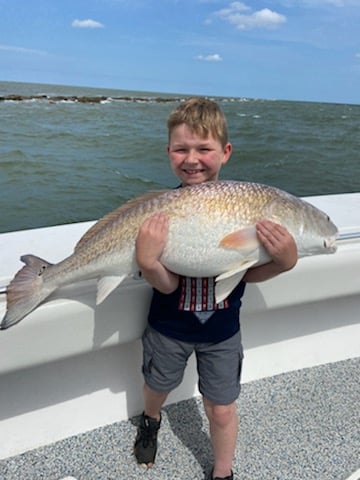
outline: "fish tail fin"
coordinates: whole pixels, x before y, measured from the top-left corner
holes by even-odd
[[[19,270],[7,288],[7,311],[0,324],[0,329],[6,329],[22,320],[28,314],[33,310],[48,296],[56,289],[44,288],[43,274],[46,269],[52,265],[46,261],[33,255],[25,255],[20,258],[26,265],[20,270]]]

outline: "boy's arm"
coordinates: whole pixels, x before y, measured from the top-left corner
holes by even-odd
[[[163,293],[168,294],[176,290],[179,282],[179,276],[169,271],[159,262],[166,243],[168,230],[168,219],[163,213],[157,213],[144,221],[139,230],[136,241],[136,257],[137,263],[144,277],[151,286]]]
[[[297,264],[297,247],[293,237],[284,227],[268,220],[261,220],[256,226],[258,238],[265,248],[272,259],[269,263],[249,269],[244,276],[243,280],[248,283],[259,282],[269,279],[285,271],[292,269]]]

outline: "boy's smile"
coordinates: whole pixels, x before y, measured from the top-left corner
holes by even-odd
[[[196,184],[204,182],[217,180],[221,168],[227,161],[231,154],[232,148],[229,142],[223,148],[219,140],[214,139],[211,134],[205,138],[198,135],[185,124],[181,124],[173,129],[168,146],[168,153],[172,169],[174,173],[181,181],[183,186]]]

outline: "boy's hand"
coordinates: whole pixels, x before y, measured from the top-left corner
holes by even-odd
[[[160,259],[166,244],[168,234],[169,220],[163,213],[158,212],[145,220],[139,229],[135,244],[136,258],[139,267],[146,280],[155,288],[163,293],[167,294],[173,292],[177,288],[179,280],[179,276],[167,270],[161,263]]]
[[[297,262],[297,247],[293,237],[287,230],[285,227],[265,219],[258,222],[256,226],[257,236],[267,251],[273,262],[278,265],[282,272],[288,270],[294,267]]]
[[[136,254],[137,262],[140,268],[151,268],[160,258],[163,252],[166,243],[168,230],[168,218],[163,213],[159,212],[146,219],[140,227],[136,241]]]
[[[264,281],[292,268],[297,264],[297,246],[292,236],[285,227],[265,219],[257,222],[256,229],[258,238],[268,253],[272,260],[272,262],[249,269],[244,276],[243,280],[248,283]]]

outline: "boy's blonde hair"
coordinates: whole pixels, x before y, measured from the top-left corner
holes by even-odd
[[[208,99],[200,97],[193,97],[195,98],[190,98],[180,104],[170,115],[167,122],[169,142],[173,129],[182,124],[186,124],[192,131],[201,137],[206,138],[210,133],[213,138],[219,141],[224,148],[228,141],[228,135],[226,119],[222,111],[217,103]]]

